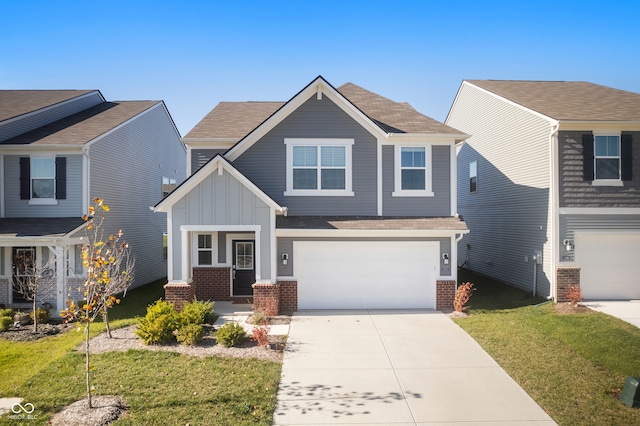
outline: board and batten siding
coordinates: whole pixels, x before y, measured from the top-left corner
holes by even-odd
[[[218,154],[223,154],[228,150],[224,149],[196,149],[191,149],[191,169],[190,173],[193,174],[211,159]]]
[[[103,100],[98,92],[94,92],[72,99],[42,110],[12,120],[4,124],[0,123],[0,143],[11,138],[25,133],[82,111],[103,102]]]
[[[525,262],[525,257],[531,258],[535,251],[543,251],[543,266],[537,266],[536,292],[541,295],[549,295],[552,276],[550,214],[551,210],[550,187],[550,167],[549,136],[551,132],[550,122],[539,116],[496,97],[468,84],[463,84],[445,123],[472,136],[458,149],[457,158],[458,212],[462,215],[470,231],[459,243],[459,258],[470,269],[522,288],[532,291],[534,272],[533,262]],[[469,163],[477,160],[477,192],[470,194],[469,181]]]
[[[585,181],[583,176],[584,161],[583,157],[582,134],[591,133],[591,129],[587,131],[560,131],[558,135],[560,171],[559,175],[560,197],[560,207],[640,207],[640,131],[634,132],[624,132],[632,135],[632,155],[633,161],[632,180],[623,182],[623,186],[593,186],[591,181]]]
[[[173,262],[173,279],[179,279],[182,269],[180,254],[191,253],[191,246],[183,250],[180,234],[182,225],[259,225],[261,229],[259,250],[261,273],[261,278],[268,279],[271,274],[271,208],[233,176],[226,171],[220,176],[215,171],[204,179],[180,200],[172,206],[172,233],[173,237],[172,246],[174,255]],[[218,259],[219,263],[226,263],[227,256],[220,256],[220,252],[226,252],[225,242],[227,233],[221,231],[218,235]]]
[[[384,145],[382,149],[383,203],[383,216],[423,216],[442,217],[451,216],[451,185],[450,178],[451,146],[437,145],[432,146],[432,170],[428,170],[427,173],[432,173],[432,189],[435,196],[429,197],[397,197],[391,196],[395,189],[395,171],[394,146]]]
[[[79,217],[83,216],[82,193],[82,177],[83,163],[82,154],[73,154],[57,155],[61,157],[66,157],[66,199],[56,200],[57,204],[53,205],[45,205],[29,204],[29,200],[20,200],[20,158],[30,156],[26,155],[4,155],[4,187],[5,217],[12,218],[55,217]]]
[[[375,138],[327,97],[317,100],[315,94],[276,126],[233,162],[234,166],[279,204],[288,208],[288,215],[364,215],[373,216],[377,214],[377,180],[376,168],[377,142]],[[284,196],[286,185],[286,153],[285,138],[345,138],[354,139],[352,155],[352,186],[355,196]]]
[[[174,126],[163,105],[158,103],[127,122],[119,128],[89,144],[88,148],[90,160],[90,201],[95,197],[103,198],[111,209],[105,220],[107,232],[115,232],[121,228],[124,233],[123,239],[129,243],[136,258],[134,285],[141,285],[165,277],[167,273],[167,262],[163,257],[163,235],[167,227],[166,213],[153,213],[149,206],[154,206],[162,197],[162,176],[176,179],[176,183],[180,184],[186,178],[186,151]]]
[[[278,276],[286,277],[295,276],[295,272],[293,269],[294,260],[293,241],[329,241],[338,243],[342,241],[410,241],[434,241],[439,243],[440,249],[439,260],[440,258],[439,273],[442,276],[451,276],[451,264],[445,265],[442,259],[442,254],[445,253],[451,254],[451,237],[431,238],[369,238],[331,238],[309,237],[302,238],[284,237],[280,237],[277,241],[277,258],[281,259],[283,254],[288,254],[288,259],[287,266],[278,261]]]

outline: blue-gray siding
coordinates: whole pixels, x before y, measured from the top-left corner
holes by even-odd
[[[4,155],[5,217],[11,218],[30,217],[79,217],[83,215],[82,194],[82,153],[73,155],[61,155],[67,158],[66,170],[67,174],[66,178],[67,194],[66,199],[57,200],[57,205],[30,205],[28,200],[20,200],[20,157],[28,157],[28,155]]]
[[[584,163],[583,159],[582,134],[590,132],[574,131],[560,131],[558,137],[559,145],[560,183],[560,207],[640,207],[640,131],[634,132],[628,132],[632,135],[633,153],[633,180],[623,182],[623,187],[592,186],[591,181],[583,180],[583,169]]]
[[[224,149],[191,149],[191,174],[195,173],[201,167],[218,154],[223,154],[228,150]]]
[[[93,92],[86,95],[54,106],[45,110],[36,112],[32,114],[0,125],[0,143],[11,138],[51,123],[84,110],[105,101],[101,97],[98,92]]]

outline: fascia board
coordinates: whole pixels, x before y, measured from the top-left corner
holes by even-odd
[[[386,141],[383,141],[383,144],[393,145],[400,143],[422,143],[427,142],[433,144],[452,145],[460,142],[470,137],[471,136],[463,133],[455,134],[450,134],[444,133],[440,134],[436,133],[390,133]]]
[[[604,130],[631,131],[637,131],[640,127],[640,121],[590,121],[568,120],[559,120],[559,131],[589,131],[601,129]]]
[[[212,148],[227,149],[231,147],[240,140],[237,138],[182,138],[182,142],[186,145],[190,147],[203,147]]]
[[[27,155],[34,152],[50,152],[59,154],[63,153],[75,154],[73,153],[82,154],[84,145],[72,145],[50,144],[35,145],[33,144],[21,144],[19,145],[0,145],[0,153],[10,153],[14,155],[22,154]]]
[[[449,237],[461,234],[467,234],[470,230],[376,230],[349,229],[345,230],[335,229],[276,229],[276,237],[315,237],[338,238],[374,237],[378,238],[393,237]]]

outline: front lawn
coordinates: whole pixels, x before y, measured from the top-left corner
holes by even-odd
[[[119,425],[160,424],[219,424],[223,425],[260,424],[271,424],[275,407],[277,386],[280,378],[281,364],[262,360],[208,357],[198,358],[166,352],[138,351],[92,354],[91,361],[93,371],[92,380],[98,395],[122,395],[129,407],[127,414],[115,423]],[[0,397],[24,397],[24,403],[33,403],[37,420],[29,420],[29,424],[47,424],[50,416],[65,406],[85,397],[84,368],[84,354],[76,352],[75,348],[83,341],[83,332],[70,331],[62,335],[49,337],[33,342],[13,342],[0,339]],[[137,315],[144,315],[147,306],[162,296],[162,282],[157,282],[131,291],[112,312],[112,328],[133,324]],[[104,325],[98,322],[91,325],[94,336],[104,330]],[[20,424],[6,415],[0,418],[0,424]]]
[[[618,319],[596,312],[577,314],[558,314],[552,303],[540,304],[542,300],[533,298],[528,294],[486,278],[462,271],[461,280],[474,282],[477,288],[469,303],[471,316],[454,320],[464,329],[489,353],[559,425],[623,425],[640,424],[640,409],[631,409],[619,401],[618,397],[627,377],[640,375],[640,329]]]

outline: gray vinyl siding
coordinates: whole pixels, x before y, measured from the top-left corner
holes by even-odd
[[[5,123],[0,123],[0,143],[11,138],[51,123],[89,108],[102,102],[104,102],[98,92],[95,92],[54,106],[43,111],[39,111],[23,117],[17,118],[12,121]]]
[[[623,187],[592,186],[592,182],[583,180],[583,159],[582,134],[591,132],[591,129],[586,131],[561,131],[558,135],[559,145],[560,183],[560,207],[640,207],[640,132],[622,132],[632,134],[633,146],[633,180],[623,182]]]
[[[458,212],[462,215],[470,231],[459,243],[459,259],[470,269],[530,291],[533,286],[534,265],[530,262],[525,262],[525,256],[531,257],[535,251],[543,251],[543,265],[537,267],[537,294],[548,296],[552,277],[550,216],[551,202],[549,193],[550,177],[549,137],[551,130],[549,121],[468,85],[463,85],[447,119],[447,124],[472,136],[459,148],[457,158]],[[469,193],[469,163],[477,160],[477,193]]]
[[[190,247],[185,250],[181,247],[180,226],[185,225],[261,225],[260,246],[255,248],[260,251],[261,278],[268,279],[271,274],[271,251],[270,247],[271,235],[271,208],[266,204],[239,181],[227,172],[220,176],[215,172],[208,176],[181,199],[172,206],[173,239],[172,243],[174,279],[181,277],[181,253],[190,253]],[[219,255],[226,252],[226,233],[221,231],[218,235],[218,262],[226,263],[226,256]]]
[[[234,166],[265,192],[280,205],[288,207],[289,215],[377,215],[377,189],[376,166],[377,142],[375,138],[336,105],[326,95],[319,101],[314,95],[233,162]],[[355,142],[353,146],[352,157],[353,170],[352,175],[354,196],[329,197],[325,196],[284,196],[286,185],[286,148],[284,142],[284,138],[352,138]]]
[[[560,215],[559,231],[560,257],[562,261],[574,261],[574,252],[567,252],[566,247],[562,244],[564,239],[569,239],[575,242],[577,231],[640,231],[640,215],[636,214],[625,215],[615,214],[610,215],[592,214],[570,214],[566,215]]]
[[[432,146],[432,188],[434,193],[434,197],[393,197],[395,182],[394,146],[384,145],[382,149],[383,203],[383,216],[422,216],[445,217],[451,215],[450,151],[450,146]]]
[[[4,155],[5,217],[11,218],[28,217],[79,217],[83,215],[82,196],[82,165],[83,161],[81,153],[72,155],[63,155],[67,160],[66,170],[67,174],[66,178],[67,192],[66,199],[56,200],[58,205],[30,205],[28,200],[20,200],[20,157],[28,157],[28,155]]]
[[[195,173],[199,169],[211,159],[218,154],[224,154],[226,151],[226,149],[192,149],[191,152],[191,174]]]
[[[435,241],[439,243],[440,247],[440,276],[451,276],[451,264],[445,265],[442,259],[442,254],[447,253],[451,256],[451,239],[447,237],[437,238],[346,238],[300,238],[283,237],[277,239],[277,258],[279,261],[284,253],[288,254],[288,260],[287,265],[282,265],[281,261],[278,262],[278,276],[285,277],[295,276],[295,272],[293,269],[294,260],[293,241],[333,241],[337,242],[346,241]]]
[[[136,258],[135,285],[141,285],[165,277],[167,273],[167,262],[163,257],[163,235],[167,227],[167,219],[165,214],[152,212],[149,206],[154,206],[162,197],[162,176],[176,179],[176,183],[180,184],[186,176],[186,151],[172,122],[162,104],[158,104],[132,119],[122,126],[88,146],[90,158],[90,201],[95,197],[103,198],[111,209],[107,216],[107,227],[110,233],[122,229],[124,233],[124,239],[129,243]]]

